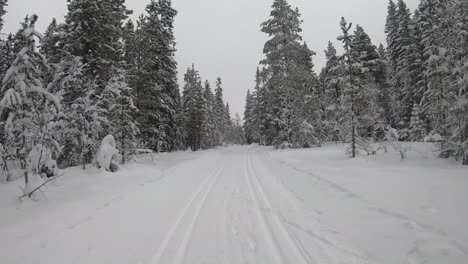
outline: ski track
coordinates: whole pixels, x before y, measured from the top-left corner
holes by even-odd
[[[208,196],[212,190],[223,171],[223,166],[221,166],[216,172],[205,179],[194,194],[187,203],[165,237],[161,245],[158,250],[154,255],[151,262],[153,264],[163,263],[162,260],[172,240],[175,240],[175,233],[182,228],[182,222],[189,217],[191,209],[194,209],[194,213],[190,220],[188,227],[184,233],[183,238],[180,242],[181,243],[172,263],[178,264],[183,262],[193,231]],[[173,246],[179,243],[173,242]],[[200,200],[197,205],[196,202],[197,200]]]
[[[270,237],[275,237],[274,232],[271,230],[276,230],[280,232],[281,239],[273,239],[276,241],[285,241],[287,245],[286,246],[289,251],[285,251],[285,248],[281,247],[277,247],[279,251],[284,252],[280,255],[282,256],[283,263],[295,263],[299,264],[304,263],[311,263],[306,256],[305,252],[304,247],[299,240],[292,235],[287,229],[283,222],[279,217],[272,205],[272,203],[267,196],[263,187],[258,179],[258,177],[252,169],[250,153],[247,153],[246,168],[247,179],[251,190],[252,190],[252,186],[257,191],[253,191],[258,195],[257,205],[260,203],[264,205],[267,210],[268,214],[271,218],[268,225],[271,227],[273,226],[276,228],[270,228]],[[294,260],[287,259],[286,252],[290,252],[293,254]],[[275,244],[278,245],[278,242]]]
[[[371,249],[355,240],[351,244],[346,232],[326,220],[327,213],[321,205],[309,201],[301,188],[295,188],[292,175],[312,178],[311,192],[320,190],[319,195],[342,202],[367,216],[389,221],[381,226],[394,226],[416,237],[413,243],[404,248],[404,264],[422,264],[441,250],[446,254],[468,255],[468,250],[463,243],[453,238],[441,228],[371,201],[359,193],[315,172],[307,171],[273,157],[263,148],[232,147],[199,154],[200,159],[181,168],[169,167],[159,171],[158,177],[149,177],[94,204],[89,200],[90,208],[70,217],[67,221],[53,229],[36,241],[33,236],[38,234],[30,231],[10,236],[15,239],[32,242],[27,245],[40,247],[38,263],[53,263],[60,258],[58,247],[70,254],[70,263],[87,263],[100,257],[102,264],[112,260],[118,263],[162,264],[323,264],[371,264],[378,260]],[[96,232],[116,216],[124,216],[121,212],[129,209],[136,202],[142,202],[140,207],[132,207],[131,214],[146,221],[134,221],[127,219],[121,222],[122,226],[130,226],[134,223],[141,223],[141,228],[149,228],[149,232],[144,230],[133,236],[135,229],[128,228],[120,234],[110,226],[100,233],[115,237],[117,246],[107,245],[101,237],[95,237],[94,241],[78,243],[70,250],[62,243],[72,237],[87,237],[80,232]],[[145,203],[148,198],[152,199],[154,190],[164,190],[155,203]],[[20,261],[8,262],[22,256],[9,255],[5,264],[24,263]],[[111,249],[124,250],[117,252],[121,258],[111,254]],[[161,215],[166,218],[157,225],[153,225]],[[15,250],[20,247],[8,245],[7,250],[11,248]],[[175,202],[166,206],[165,200]],[[167,214],[158,208],[168,209]],[[130,236],[130,242],[123,241]]]

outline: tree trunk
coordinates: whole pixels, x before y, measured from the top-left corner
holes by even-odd
[[[463,165],[467,165],[468,167],[468,149],[465,149],[465,151],[463,157]]]

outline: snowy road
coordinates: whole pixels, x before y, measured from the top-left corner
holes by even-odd
[[[434,226],[423,223],[384,207],[374,207],[355,193],[331,181],[301,172],[278,161],[260,147],[233,147],[201,153],[171,154],[158,162],[158,166],[135,164],[112,176],[90,175],[69,179],[66,185],[49,188],[47,201],[17,205],[15,210],[0,220],[0,247],[1,263],[9,264],[18,263],[120,263],[151,264],[244,263],[261,264],[292,263],[296,264],[307,263],[327,264],[404,263],[412,264],[425,263],[423,257],[395,254],[394,258],[383,261],[372,248],[364,248],[367,244],[334,228],[341,225],[329,226],[330,222],[324,215],[327,206],[334,207],[341,203],[344,208],[341,217],[333,217],[337,223],[351,220],[351,226],[361,227],[352,215],[371,219],[369,230],[358,230],[362,233],[371,232],[379,226],[390,233],[395,231],[388,226],[407,229],[399,223],[406,223],[414,229],[421,228],[428,234],[437,238],[436,243],[449,240],[448,254],[456,253],[455,262],[467,256],[463,245]],[[373,242],[385,245],[398,242],[384,242],[385,231],[374,232]],[[300,184],[311,191],[326,190],[309,196],[294,186]],[[301,182],[299,177],[313,180],[308,182]],[[308,201],[311,196],[316,199],[315,204]],[[365,237],[373,237],[372,232]]]

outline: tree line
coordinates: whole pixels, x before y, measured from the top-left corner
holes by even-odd
[[[149,149],[161,152],[190,148],[194,150],[210,148],[227,143],[241,143],[243,135],[239,133],[240,121],[234,122],[231,118],[228,105],[223,101],[222,81],[218,79],[214,96],[207,81],[202,88],[200,75],[192,66],[185,76],[185,85],[181,97],[177,77],[177,63],[175,59],[176,43],[173,31],[177,11],[172,7],[171,0],[151,0],[136,22],[128,18],[133,13],[125,5],[125,0],[69,0],[67,13],[63,23],[58,23],[54,18],[43,35],[34,28],[39,16],[33,15],[25,17],[18,32],[2,38],[0,45],[0,76],[3,80],[0,96],[0,150],[3,162],[3,172],[12,171],[11,166],[19,168],[26,173],[37,173],[51,160],[56,160],[61,168],[80,165],[84,167],[93,162],[101,141],[106,135],[113,135],[124,162],[132,159],[137,149]],[[6,12],[7,0],[0,0],[0,32],[3,25],[3,16]]]
[[[308,48],[301,36],[301,16],[298,9],[292,8],[286,0],[274,0],[270,18],[262,24],[262,31],[270,36],[264,47],[265,59],[260,62],[261,68],[257,69],[255,89],[247,94],[244,126],[247,142],[280,147],[303,147],[318,146],[325,141],[341,141],[349,144],[348,153],[353,157],[369,147],[369,143],[385,140],[389,130],[401,141],[438,141],[440,145],[440,155],[445,158],[452,157],[463,160],[464,165],[468,164],[468,2],[461,0],[422,0],[413,14],[403,0],[389,1],[385,31],[387,38],[386,45],[375,46],[363,27],[349,23],[343,18],[340,22],[341,34],[337,39],[343,47],[341,55],[330,41],[325,51],[327,62],[319,74],[314,73],[312,57],[316,54]]]

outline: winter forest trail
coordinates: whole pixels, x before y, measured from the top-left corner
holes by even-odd
[[[158,161],[157,166],[140,164],[130,165],[116,175],[111,175],[102,180],[109,184],[106,189],[98,189],[102,182],[97,182],[95,187],[81,191],[90,197],[67,197],[74,202],[58,204],[52,202],[66,191],[51,194],[50,201],[32,208],[17,207],[22,220],[0,225],[0,249],[2,253],[2,263],[64,263],[80,263],[195,264],[200,263],[217,264],[222,263],[281,264],[330,264],[403,263],[418,264],[418,255],[428,243],[446,241],[463,253],[464,247],[436,227],[427,225],[395,211],[372,204],[356,193],[321,177],[304,172],[277,160],[269,154],[268,150],[260,147],[229,147],[205,152],[172,154]],[[408,255],[387,259],[375,255],[373,249],[347,231],[346,225],[340,223],[349,222],[348,226],[354,227],[362,233],[376,232],[374,240],[387,244],[381,238],[386,236],[373,228],[388,229],[388,234],[395,230],[389,227],[407,228],[399,225],[403,222],[438,240],[416,241],[414,249],[408,246]],[[376,226],[366,226],[353,221],[355,217],[371,219]],[[24,248],[31,250],[34,254],[21,255]],[[341,219],[332,213],[341,209]],[[41,211],[33,216],[34,209]],[[337,219],[332,221],[327,215]]]

